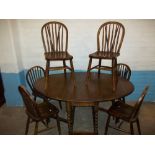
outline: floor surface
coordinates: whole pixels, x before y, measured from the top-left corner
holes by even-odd
[[[0,135],[24,135],[25,128],[27,116],[26,115],[23,107],[7,107],[6,104],[0,108]],[[155,133],[155,103],[146,102],[141,106],[140,116],[139,116],[142,133],[144,135],[154,135]],[[75,113],[74,130],[77,131],[87,131],[85,132],[93,131],[92,112],[90,107],[77,107]],[[107,118],[107,114],[103,112],[100,111],[99,114],[99,121],[98,119],[99,125],[99,135],[103,135],[104,134],[105,124]],[[58,134],[56,126],[56,121],[52,119],[50,123],[54,128],[48,131],[39,134],[48,135],[56,135]],[[61,121],[62,134],[64,135],[68,135],[68,127],[66,123],[62,122]],[[108,134],[111,135],[119,135],[126,134],[109,128],[109,130]],[[60,110],[60,115],[65,118],[66,118],[65,105],[65,103],[61,103],[63,104],[63,108],[64,109]],[[108,108],[111,104],[110,102],[105,103],[104,101],[104,103],[100,103],[101,106]],[[33,134],[34,130],[34,126],[35,125],[31,124],[29,132],[29,134]],[[129,124],[125,123],[121,126],[126,129],[129,129]],[[135,134],[137,134],[137,129],[136,125],[134,126]],[[44,126],[40,123],[39,127],[40,129]],[[58,104],[55,100],[54,104],[58,106]],[[131,104],[133,103],[128,103]]]

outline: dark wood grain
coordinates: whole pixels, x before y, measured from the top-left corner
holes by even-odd
[[[34,85],[35,90],[48,98],[65,101],[74,102],[93,102],[108,101],[123,97],[128,95],[133,92],[134,88],[133,84],[131,82],[120,77],[118,77],[118,82],[117,86],[116,91],[113,91],[112,84],[112,76],[109,74],[101,74],[100,78],[98,78],[97,74],[99,73],[92,72],[90,77],[91,77],[87,85],[86,82],[86,73],[82,72],[78,72],[80,73],[75,73],[76,88],[74,85],[71,79],[72,77],[70,73],[67,73],[66,77],[62,74],[56,74],[49,76],[48,81],[46,81],[46,78],[41,78],[36,81]]]
[[[59,70],[64,70],[65,75],[66,73],[66,69],[70,70],[72,73],[73,74],[74,74],[73,57],[73,56],[69,54],[68,49],[68,30],[66,26],[62,23],[55,21],[51,21],[49,22],[44,24],[41,29],[41,33],[44,50],[44,53],[46,62],[46,66],[45,75],[47,79],[50,71]],[[51,66],[50,63],[52,61],[61,61],[63,62],[63,66]],[[70,66],[66,65],[66,61],[68,61],[70,62]],[[72,76],[74,77],[74,75]],[[74,78],[72,79],[74,80]]]
[[[109,74],[101,74],[99,78],[97,77],[98,73],[90,73],[90,77],[89,81],[86,82],[86,73],[82,72],[77,72],[79,73],[75,73],[75,80],[76,86],[75,86],[70,73],[64,74],[57,74],[49,76],[48,79],[44,78],[41,78],[36,81],[34,86],[37,92],[44,96],[48,98],[64,101],[67,103],[67,114],[68,130],[69,134],[76,134],[76,132],[73,132],[74,116],[74,107],[81,107],[88,106],[92,107],[93,117],[93,122],[94,130],[92,134],[98,134],[98,103],[101,101],[109,101],[123,97],[128,95],[133,92],[134,88],[134,87],[131,82],[127,80],[120,77],[118,79],[118,84],[116,90],[117,91],[113,91],[112,82],[112,76]]]
[[[105,134],[107,134],[108,130],[109,127],[120,131],[125,132],[132,134],[134,134],[133,123],[136,123],[137,125],[138,131],[140,135],[141,133],[141,132],[139,120],[139,111],[145,97],[148,91],[149,87],[150,86],[146,86],[141,94],[139,98],[135,103],[134,105],[124,104],[124,102],[120,101],[116,102],[115,105],[113,105],[109,108],[108,113],[108,117],[105,129]],[[129,123],[130,127],[130,132],[129,132],[125,130],[120,128],[121,125],[120,124],[117,128],[117,126],[114,126],[110,125],[110,118],[113,117],[117,119],[122,120],[124,122],[125,122]],[[122,125],[122,122],[121,123]]]
[[[117,78],[117,58],[120,54],[120,50],[122,45],[125,33],[125,29],[123,25],[121,23],[114,21],[108,21],[110,22],[103,23],[99,28],[97,34],[97,51],[89,55],[89,62],[87,72],[87,80],[89,77],[89,72],[94,69],[97,69],[98,71],[98,76],[100,76],[100,70],[110,70],[113,78],[112,82],[113,84],[113,91],[115,91],[117,86],[118,79]],[[103,65],[102,64],[102,60],[111,60],[111,66]],[[99,61],[98,65],[94,66],[92,66],[92,60],[94,59],[98,59]]]
[[[27,71],[26,76],[26,80],[32,92],[33,97],[34,95],[34,100],[36,100],[37,96],[42,98],[43,96],[44,98],[44,95],[42,96],[41,97],[39,93],[38,95],[34,88],[34,84],[37,79],[43,77],[45,77],[45,72],[44,68],[43,68],[40,66],[34,66],[32,67]],[[61,110],[62,108],[61,101],[59,101],[59,104]]]
[[[48,127],[48,125],[50,118],[52,118],[56,119],[57,123],[57,126],[59,134],[61,134],[60,122],[59,115],[59,109],[55,106],[52,104],[47,101],[49,100],[44,100],[44,102],[38,104],[35,100],[33,100],[30,94],[25,88],[24,86],[20,85],[18,88],[19,91],[21,95],[25,106],[25,110],[27,115],[28,116],[26,125],[25,134],[28,134],[29,127],[30,123],[35,122],[35,127],[34,134],[37,134],[42,131],[38,131],[38,128],[39,122],[43,123],[46,127],[46,129],[41,130],[44,131],[50,129],[52,129]]]

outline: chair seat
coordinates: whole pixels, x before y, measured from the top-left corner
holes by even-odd
[[[130,121],[132,115],[134,111],[134,107],[124,103],[119,103],[119,101],[116,105],[112,105],[108,111],[109,114],[115,117],[120,118],[126,121]]]
[[[89,57],[93,58],[97,58],[101,59],[99,58],[104,59],[110,59],[118,57],[120,54],[118,53],[108,51],[110,52],[103,52],[105,51],[101,52],[103,51],[100,52],[96,51],[96,52],[89,55]]]
[[[38,109],[41,116],[41,118],[45,119],[43,118],[49,118],[51,115],[51,117],[55,117],[59,112],[58,108],[55,106],[51,104],[46,102],[41,102],[43,103],[38,104]]]
[[[105,129],[105,134],[107,134],[108,130],[109,126],[110,127],[117,130],[124,132],[125,132],[129,133],[126,130],[122,129],[120,129],[121,124],[125,121],[126,122],[130,124],[130,133],[133,134],[134,134],[133,122],[134,123],[138,124],[137,125],[138,133],[141,134],[140,124],[139,121],[138,117],[140,108],[147,93],[149,88],[149,86],[146,86],[138,99],[135,103],[134,106],[129,105],[124,102],[120,101],[116,102],[109,108],[108,112],[108,116]],[[116,118],[116,121],[120,119],[123,121],[118,125],[118,126],[119,127],[115,127],[111,125],[110,124],[110,120],[111,116]],[[116,124],[114,125],[116,126]]]
[[[72,57],[69,53],[65,52],[47,52],[43,53],[45,54],[45,59],[48,60],[68,60],[73,59],[73,55]]]

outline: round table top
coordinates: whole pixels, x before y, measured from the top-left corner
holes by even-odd
[[[86,73],[84,72],[74,72],[76,86],[74,88],[74,83],[72,77],[70,73],[67,73],[66,78],[64,74],[65,73],[59,74],[53,74],[48,77],[47,81],[45,77],[38,79],[35,83],[34,87],[36,92],[48,98],[58,100],[64,101],[79,102],[95,102],[108,101],[120,98],[126,96],[130,94],[134,91],[134,87],[132,83],[129,81],[119,77],[118,80],[117,87],[115,91],[112,90],[112,76],[109,74],[100,74],[100,75],[99,79],[98,76],[96,72],[92,72],[90,78],[86,85]]]

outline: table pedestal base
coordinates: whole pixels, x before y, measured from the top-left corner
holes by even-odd
[[[73,135],[71,134],[75,134],[80,135],[78,134],[84,135],[88,135],[92,134],[97,135],[98,133],[98,102],[87,103],[79,102],[77,103],[67,102],[67,112],[68,128],[68,134]],[[94,132],[89,132],[81,131],[75,132],[73,131],[74,119],[74,115],[75,107],[92,107],[93,123]]]

